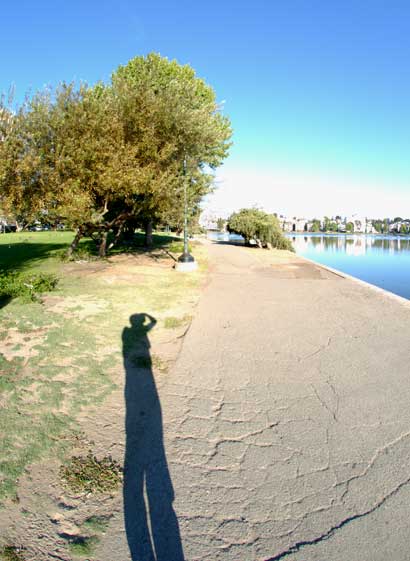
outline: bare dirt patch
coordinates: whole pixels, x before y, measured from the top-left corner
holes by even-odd
[[[79,296],[75,297],[50,297],[46,300],[45,304],[49,312],[61,315],[67,318],[76,318],[81,321],[88,317],[107,312],[109,305],[108,301],[85,296]]]
[[[39,351],[37,347],[41,345],[44,341],[49,328],[42,328],[36,329],[28,333],[26,332],[21,332],[16,328],[10,328],[4,340],[0,341],[0,352],[8,362],[16,358],[23,358],[25,364],[31,357],[39,356]]]

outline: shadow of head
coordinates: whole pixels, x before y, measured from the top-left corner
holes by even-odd
[[[156,323],[156,319],[150,315],[146,313],[137,313],[130,316],[129,320],[131,325],[131,328],[142,333],[146,332],[153,328]]]
[[[141,352],[144,348],[148,349],[150,345],[147,334],[157,323],[156,319],[147,313],[137,313],[130,316],[129,320],[130,322],[130,327],[125,327],[122,334],[123,346],[123,352],[124,358],[129,357],[133,354]]]

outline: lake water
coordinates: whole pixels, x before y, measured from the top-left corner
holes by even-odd
[[[312,234],[291,234],[290,237],[298,254],[341,271],[404,297],[410,300],[410,237],[363,235],[334,235]]]

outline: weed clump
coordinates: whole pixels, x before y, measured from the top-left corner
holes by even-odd
[[[20,297],[23,302],[38,301],[40,300],[39,295],[43,293],[53,291],[58,283],[58,279],[55,275],[43,273],[36,274],[24,275],[14,272],[0,272],[0,300],[10,299]]]
[[[168,367],[166,363],[158,356],[153,354],[152,356],[148,355],[139,355],[131,357],[131,363],[137,368],[150,370],[155,369],[163,372],[167,371]]]
[[[0,549],[0,560],[3,561],[24,561],[24,557],[22,555],[22,548],[17,547],[12,545],[6,545]]]
[[[90,555],[94,552],[95,546],[100,542],[99,538],[95,536],[87,537],[83,537],[79,536],[71,540],[68,545],[70,552],[73,556],[81,557]]]
[[[164,321],[164,327],[167,329],[172,329],[180,327],[185,324],[189,323],[191,321],[192,317],[188,315],[186,315],[180,318],[171,316],[165,318]]]
[[[101,532],[105,532],[109,524],[110,516],[100,516],[94,515],[84,520],[83,526],[88,530],[92,532],[100,533]]]
[[[90,452],[87,456],[73,457],[67,465],[60,466],[60,476],[63,482],[71,491],[84,493],[105,492],[110,492],[115,491],[122,480],[122,468],[119,463],[114,460],[109,456],[99,459]]]

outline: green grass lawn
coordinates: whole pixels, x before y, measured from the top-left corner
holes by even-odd
[[[60,231],[56,232],[28,232],[0,234],[0,269],[8,271],[13,270],[24,271],[47,270],[55,268],[56,262],[61,261],[60,256],[72,241],[75,233],[68,231]],[[91,240],[86,240],[82,243],[86,247],[90,246]]]
[[[4,304],[0,311],[0,424],[2,435],[0,442],[0,501],[16,494],[19,479],[26,467],[50,454],[64,458],[76,437],[78,413],[85,407],[100,407],[109,393],[123,381],[123,353],[133,353],[138,347],[138,339],[122,342],[123,329],[129,325],[129,315],[142,312],[155,316],[157,323],[152,336],[189,321],[194,301],[198,297],[206,266],[205,250],[202,246],[194,247],[200,266],[199,271],[191,274],[176,273],[165,250],[181,251],[181,243],[169,236],[155,236],[156,250],[147,254],[137,247],[131,255],[115,256],[106,260],[76,263],[63,263],[59,255],[71,241],[74,234],[65,232],[38,232],[0,235],[0,269],[36,272],[51,272],[59,277],[57,289],[45,297],[43,302],[21,302],[18,297]],[[165,372],[160,357],[152,356],[152,363]],[[90,246],[90,240],[84,240],[84,246]]]
[[[31,271],[47,271],[55,269],[63,254],[74,238],[74,231],[47,231],[45,232],[28,232],[0,234],[0,270]],[[181,240],[170,235],[156,233],[153,238],[154,247],[169,249],[174,241],[182,251]],[[79,248],[80,252],[87,253],[92,256],[97,256],[96,244],[89,238],[85,238],[80,241]],[[143,251],[144,241],[144,235],[138,231],[134,237],[131,249]],[[114,255],[129,251],[130,247],[120,245],[110,250],[109,255]]]

